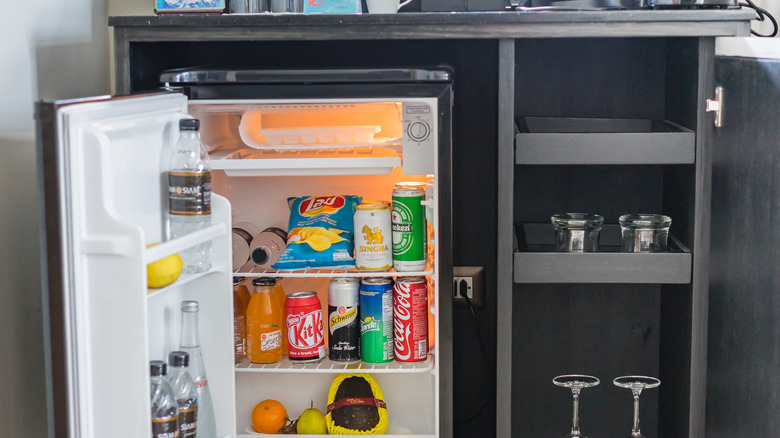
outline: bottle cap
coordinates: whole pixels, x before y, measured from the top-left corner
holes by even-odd
[[[165,376],[167,373],[167,364],[163,361],[158,360],[150,361],[150,374],[152,377],[159,376]]]
[[[255,286],[273,286],[276,284],[276,280],[273,278],[255,278],[257,279],[253,279],[252,284]]]
[[[188,367],[189,363],[189,353],[182,351],[174,351],[169,354],[168,361],[172,367]]]
[[[183,131],[195,131],[199,130],[200,123],[198,119],[187,118],[189,119],[180,119],[179,124],[179,129]]]
[[[199,308],[199,304],[198,301],[183,301],[181,304],[181,311],[184,312],[198,312]]]
[[[251,260],[258,265],[262,265],[266,263],[270,260],[271,256],[270,251],[266,248],[261,246],[253,249],[250,255]]]

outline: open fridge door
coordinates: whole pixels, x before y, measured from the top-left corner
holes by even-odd
[[[217,436],[235,436],[235,389],[231,347],[232,327],[230,241],[230,204],[224,197],[212,196],[212,226],[178,239],[161,243],[164,232],[164,207],[161,156],[163,148],[175,141],[179,119],[187,116],[187,98],[179,94],[158,94],[138,97],[103,99],[97,101],[38,105],[39,157],[44,188],[45,240],[46,263],[44,300],[48,313],[48,365],[51,377],[49,407],[55,436],[100,437],[116,435],[142,437],[150,434],[149,360],[166,360],[170,351],[179,349],[182,299],[200,301],[200,337],[206,371],[215,410]],[[206,241],[212,241],[212,268],[204,274],[183,275],[173,284],[163,289],[147,289],[146,264]],[[54,125],[46,129],[47,117]]]

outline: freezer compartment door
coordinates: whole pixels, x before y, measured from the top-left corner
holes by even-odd
[[[150,434],[149,360],[167,357],[150,357],[163,333],[150,333],[149,310],[158,299],[150,299],[146,281],[146,263],[153,260],[145,246],[162,241],[164,226],[161,154],[164,146],[176,139],[179,119],[187,116],[187,98],[178,94],[162,94],[131,98],[119,98],[60,107],[56,114],[56,157],[41,157],[45,160],[57,159],[59,235],[62,290],[49,292],[62,294],[64,365],[67,384],[68,434],[74,437],[100,437],[118,435],[142,437]],[[174,288],[167,295],[197,299],[207,287],[217,294],[224,292],[225,300],[209,298],[209,313],[215,314],[208,328],[229,338],[232,330],[231,322],[228,232],[229,203],[216,196],[213,218],[216,229],[205,238],[213,241],[212,269],[200,279],[187,279],[186,288],[194,290],[190,296]],[[220,436],[233,435],[234,387],[231,362],[225,372],[215,370],[209,377],[212,385],[226,387],[218,396],[212,391],[215,404],[226,412],[217,413],[217,429]],[[231,356],[229,343],[225,343],[227,362]],[[163,245],[175,252],[175,241]]]

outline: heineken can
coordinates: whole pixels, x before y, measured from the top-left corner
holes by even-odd
[[[384,363],[393,361],[394,357],[393,330],[393,289],[392,280],[385,278],[364,278],[360,285],[359,296],[360,330],[360,352],[362,361],[368,363]]]
[[[328,291],[329,358],[333,361],[350,363],[360,361],[360,344],[359,305],[359,291],[360,283],[359,279],[352,277],[346,278],[334,278],[330,280]]]
[[[394,186],[392,194],[392,218],[393,263],[396,271],[421,271],[426,268],[427,240],[427,224],[425,216],[425,208],[422,202],[425,196],[424,183],[399,183]]]

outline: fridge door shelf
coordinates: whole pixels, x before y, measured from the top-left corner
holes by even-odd
[[[255,277],[287,277],[300,278],[307,277],[311,278],[320,277],[330,278],[337,277],[407,277],[430,276],[434,275],[434,263],[432,258],[429,259],[424,270],[416,271],[408,271],[398,272],[393,269],[389,271],[369,272],[350,269],[311,268],[296,270],[277,270],[259,267],[250,261],[240,268],[234,271],[234,276]]]
[[[554,231],[550,224],[527,223],[522,225],[522,230],[515,245],[514,262],[514,283],[616,283],[639,284],[687,284],[691,282],[692,268],[692,255],[689,249],[670,232],[668,241],[668,251],[661,253],[621,253],[620,227],[614,224],[603,225],[600,235],[599,252],[576,253],[575,252],[554,252]]]
[[[225,224],[219,223],[175,239],[146,248],[144,255],[144,263],[148,264],[159,260],[196,245],[224,236],[227,232]],[[215,194],[214,197],[219,196]]]
[[[353,147],[337,151],[333,149],[314,151],[279,152],[248,149],[218,150],[210,152],[211,165],[213,170],[223,170],[227,176],[299,176],[338,175],[376,175],[389,174],[394,168],[402,166],[402,159],[399,153],[388,147]]]
[[[432,371],[434,363],[434,354],[430,352],[426,361],[406,364],[394,361],[376,364],[359,362],[348,364],[332,361],[327,358],[318,363],[298,364],[291,362],[288,357],[284,357],[280,362],[269,364],[260,364],[252,363],[247,359],[236,365],[235,372],[240,373],[250,372],[273,373],[315,373],[332,374],[361,372],[378,373],[423,373]]]

